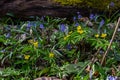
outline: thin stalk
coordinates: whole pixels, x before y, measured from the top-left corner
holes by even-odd
[[[101,61],[101,65],[103,65],[103,63],[108,52],[111,46],[116,33],[120,22],[120,16],[118,20],[118,21],[113,34],[110,42],[108,46],[106,51],[105,52]]]

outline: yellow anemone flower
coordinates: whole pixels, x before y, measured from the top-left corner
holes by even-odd
[[[38,45],[38,41],[37,41],[33,43],[34,47],[36,47],[37,49]]]
[[[77,28],[77,32],[78,31],[82,29],[81,26],[78,26]]]
[[[24,59],[28,60],[30,57],[30,55],[24,55]]]
[[[82,30],[78,30],[77,32],[81,34],[85,31]]]
[[[96,34],[95,37],[98,38],[99,36],[99,34]]]
[[[49,53],[49,57],[52,58],[54,57],[54,53],[50,52],[52,53]]]
[[[102,33],[101,36],[103,38],[104,38],[108,35],[106,33]]]

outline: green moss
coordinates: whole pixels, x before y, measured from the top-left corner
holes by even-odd
[[[116,9],[120,8],[119,4],[120,6],[120,1],[118,0],[54,0],[55,3],[59,3],[63,6],[73,6],[80,7],[84,7],[88,8],[86,7],[92,8],[96,8],[101,10],[105,10],[106,9],[107,10],[112,9]],[[114,3],[114,7],[110,7],[109,5],[112,1]]]

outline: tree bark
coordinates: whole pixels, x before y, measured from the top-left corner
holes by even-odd
[[[95,12],[93,13],[101,12],[96,9],[86,8],[79,8],[72,6],[62,6],[57,3],[52,2],[52,0],[0,0],[0,17],[2,17],[6,15],[6,13],[11,13],[15,16],[19,18],[27,18],[31,16],[40,16],[38,17],[45,16],[60,17],[67,17],[75,15],[77,11],[78,12],[79,11],[81,15],[86,16],[88,16],[90,13]]]
[[[82,15],[83,14],[89,14],[90,10],[84,10],[82,7],[82,9],[74,7],[68,6],[61,6],[58,4],[53,3],[51,0],[0,0],[0,17],[5,16],[7,12],[8,13],[11,13],[18,17],[22,17],[26,18],[24,17],[35,16],[44,16],[48,15],[46,16],[61,17],[65,17],[70,16],[74,14],[78,11],[80,11]]]

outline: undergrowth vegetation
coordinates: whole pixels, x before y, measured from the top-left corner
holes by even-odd
[[[113,80],[113,78],[119,78],[120,74],[120,48],[119,50],[120,44],[120,28],[118,28],[113,40],[111,41],[115,27],[119,23],[118,18],[120,14],[115,14],[113,17],[107,18],[103,15],[92,14],[91,13],[89,17],[82,17],[79,12],[78,12],[76,16],[74,16],[72,21],[65,20],[67,19],[65,18],[53,18],[46,16],[39,18],[37,16],[35,21],[21,21],[17,23],[19,24],[14,24],[14,23],[10,17],[6,20],[1,19],[0,28],[0,80],[32,80],[36,78],[44,76],[49,77],[53,76],[56,77],[63,79],[72,80],[96,80],[103,80],[107,79],[109,80]],[[108,48],[109,45],[110,47],[107,54],[104,60],[103,56]],[[110,46],[110,42],[112,42],[112,45]]]

